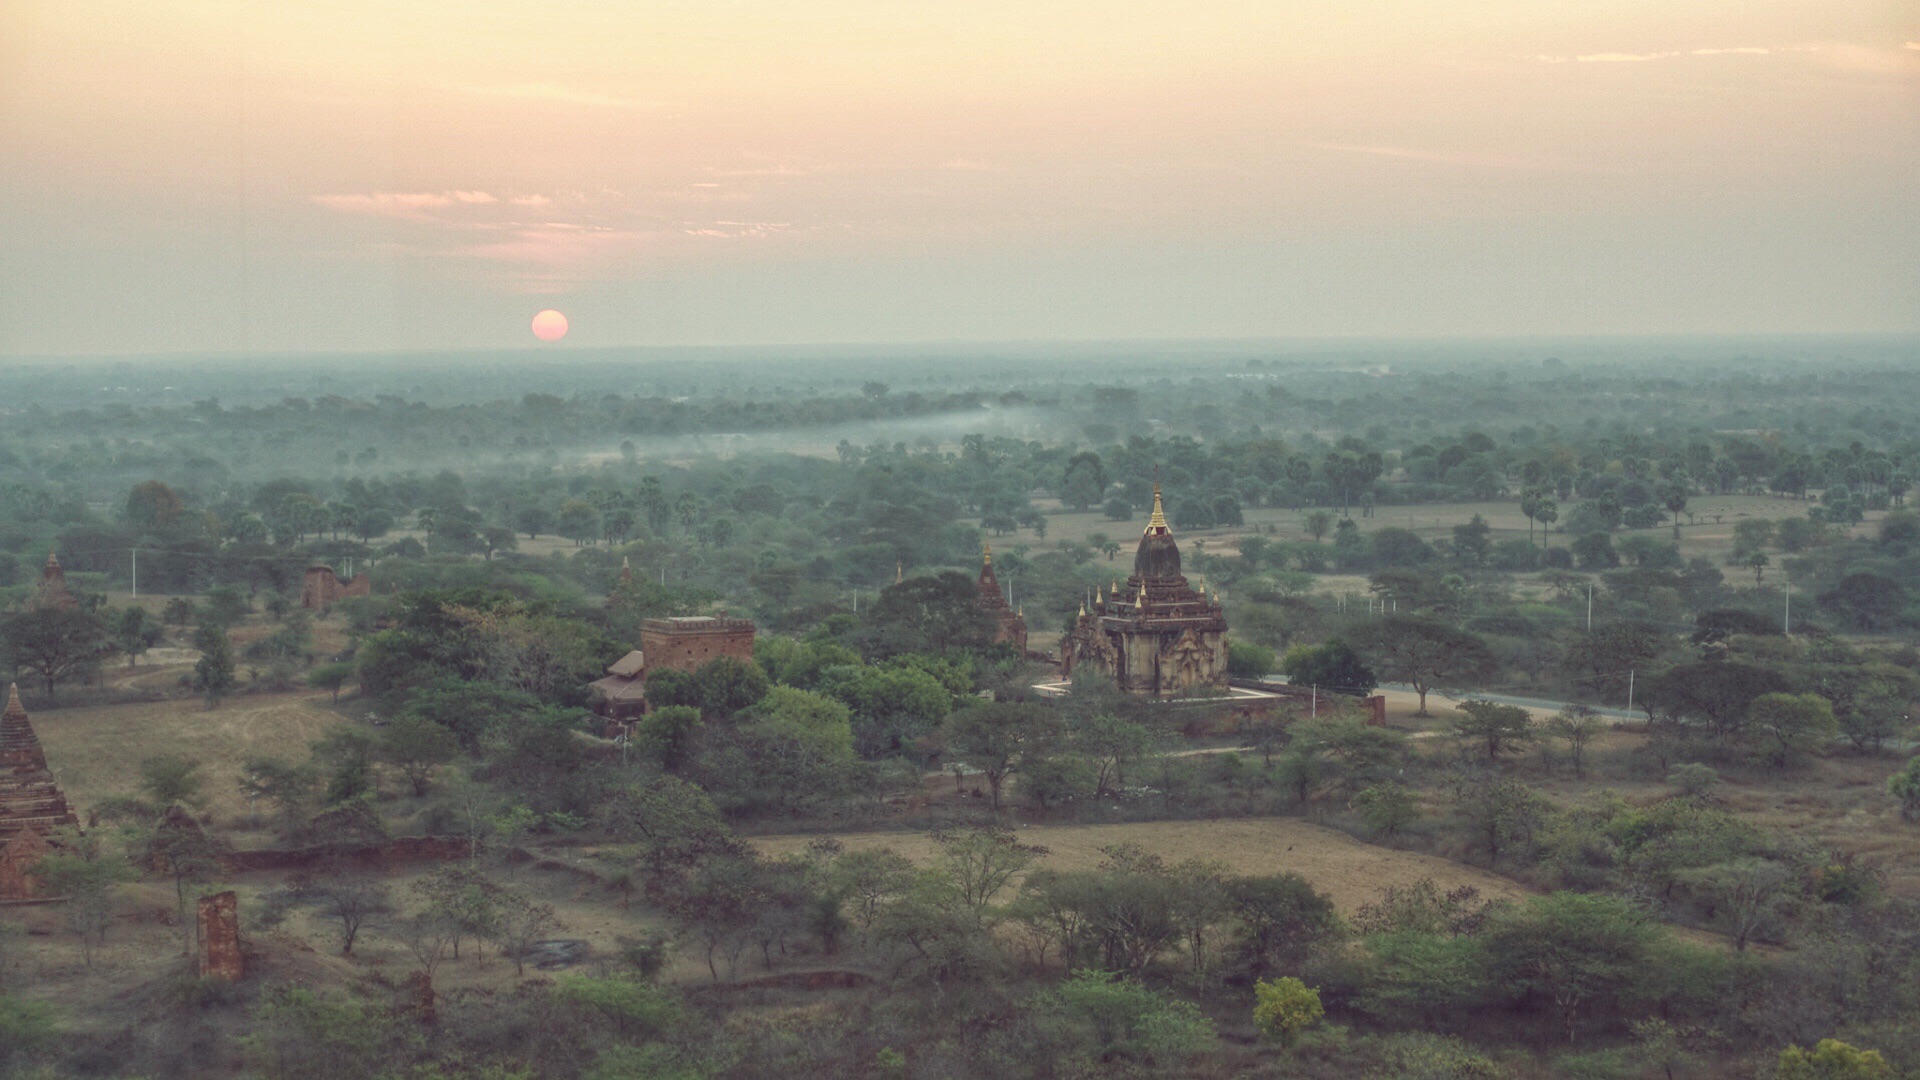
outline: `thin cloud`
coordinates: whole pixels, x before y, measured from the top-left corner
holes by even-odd
[[[451,194],[434,192],[374,192],[361,194],[338,194],[313,196],[313,202],[339,212],[375,216],[410,218],[423,218],[426,211],[453,205],[455,200]]]
[[[1920,51],[1920,41],[1909,41],[1904,43],[1904,48],[1908,50]]]
[[[325,208],[344,213],[362,213],[371,217],[403,217],[417,221],[427,221],[437,210],[465,206],[487,206],[500,200],[493,192],[455,188],[442,192],[366,192],[362,194],[317,194],[312,200]]]
[[[1381,145],[1309,143],[1312,148],[1427,163],[1487,168],[1523,170],[1544,170],[1558,168],[1553,165],[1491,155],[1426,150],[1415,148]]]
[[[618,109],[656,110],[664,107],[661,103],[624,97],[554,82],[528,82],[490,86],[470,86],[463,88],[469,93],[485,96]]]
[[[552,200],[543,195],[537,194],[513,197],[507,200],[514,205],[533,207],[547,206]]]
[[[1673,50],[1643,53],[1635,53],[1612,51],[1568,56],[1560,55],[1536,55],[1532,59],[1546,63],[1641,63],[1685,57],[1703,57],[1727,55],[1770,56],[1782,53],[1812,51],[1813,46],[1778,47],[1737,46],[1733,47],[1709,47],[1686,50]]]

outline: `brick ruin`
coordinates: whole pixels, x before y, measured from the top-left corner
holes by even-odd
[[[331,565],[315,564],[306,569],[303,576],[300,605],[307,610],[322,611],[343,598],[371,596],[371,576],[363,573],[345,582],[340,581]]]
[[[47,836],[55,828],[79,824],[56,782],[15,687],[10,685],[5,709],[0,711],[0,899],[31,899],[36,893],[36,882],[29,874],[48,849]]]
[[[694,616],[644,620],[641,629],[641,650],[647,671],[668,670],[691,672],[720,657],[731,657],[745,662],[752,660],[756,626],[751,620],[721,616]]]
[[[990,544],[983,547],[982,567],[977,583],[980,606],[995,620],[994,642],[1007,642],[1023,655],[1027,649],[1028,629],[1022,613],[1011,605],[998,582],[993,569]]]
[[[41,581],[29,603],[30,607],[36,609],[54,609],[75,608],[78,603],[67,584],[63,570],[55,554],[50,552],[47,561],[43,567]]]
[[[237,895],[232,890],[200,898],[197,905],[197,919],[199,947],[197,971],[200,978],[220,978],[234,983],[244,976],[244,960],[240,945],[237,912]]]
[[[719,657],[729,657],[745,662],[752,661],[756,627],[752,620],[722,616],[691,616],[643,620],[641,628],[641,648],[628,653],[608,668],[606,676],[589,684],[596,698],[596,711],[611,720],[625,722],[646,712],[645,682],[650,672],[665,670],[693,672]]]

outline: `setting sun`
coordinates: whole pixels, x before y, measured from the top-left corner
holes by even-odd
[[[564,314],[556,310],[547,309],[539,312],[533,317],[531,328],[535,336],[543,342],[557,342],[565,336],[569,328],[568,320]]]

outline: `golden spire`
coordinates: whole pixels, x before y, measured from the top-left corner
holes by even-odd
[[[1163,532],[1170,531],[1164,513],[1160,487],[1157,480],[1154,485],[1153,496],[1153,505],[1149,521],[1145,531],[1151,533],[1157,530]]]
[[[1096,585],[1096,603],[1104,603],[1105,598],[1105,594],[1101,587]]]
[[[1079,615],[1082,619],[1088,614],[1084,600],[1079,608]]]
[[[983,539],[983,565],[991,566],[991,552],[990,541]]]

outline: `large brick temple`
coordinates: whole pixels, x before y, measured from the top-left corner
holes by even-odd
[[[17,686],[10,686],[4,710],[0,710],[0,900],[29,898],[34,894],[34,883],[29,873],[49,849],[46,837],[55,827],[77,825],[77,820],[56,783],[28,715],[20,701]]]
[[[1227,625],[1221,605],[1203,591],[1194,590],[1182,573],[1180,553],[1164,514],[1160,490],[1155,484],[1151,516],[1137,548],[1134,573],[1110,592],[1097,589],[1092,605],[1084,607],[1062,648],[1062,672],[1069,677],[1081,665],[1107,672],[1126,693],[1162,698],[1180,696],[1211,688],[1227,689]]]

